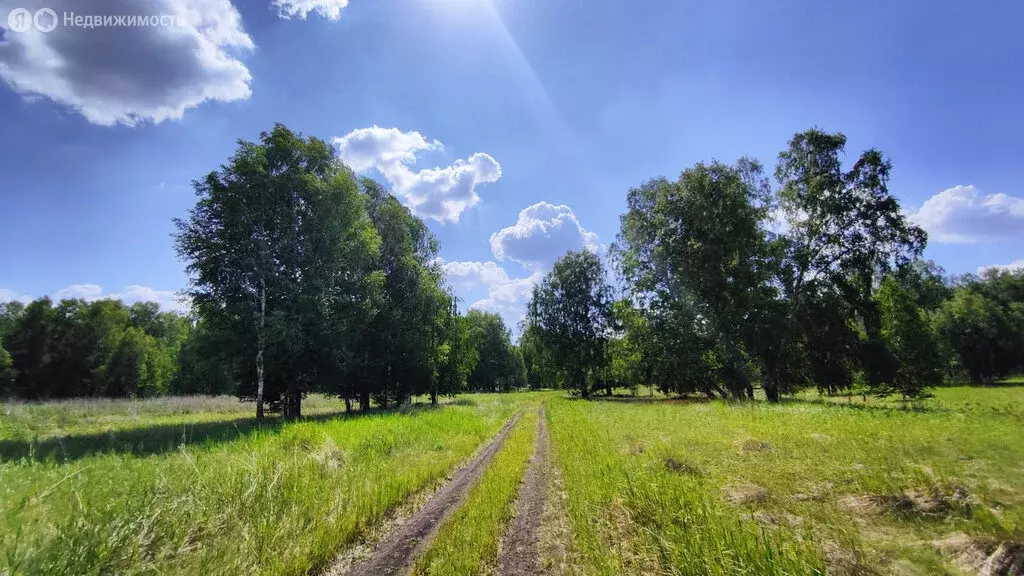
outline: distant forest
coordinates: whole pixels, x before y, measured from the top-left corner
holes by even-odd
[[[255,403],[258,417],[267,409],[299,417],[303,396],[314,391],[338,396],[351,408],[401,403],[415,395],[443,396],[463,392],[558,387],[581,393],[648,386],[669,393],[752,399],[757,388],[770,400],[811,387],[828,394],[852,393],[919,398],[946,381],[986,384],[1024,368],[1024,272],[990,270],[979,276],[948,277],[935,263],[921,259],[928,235],[909,221],[887,186],[892,165],[877,149],[862,153],[848,169],[843,166],[845,136],[813,129],[796,135],[778,158],[773,183],[756,160],[703,163],[685,169],[676,181],[658,177],[628,191],[620,232],[609,253],[567,252],[534,289],[516,343],[500,316],[474,309],[463,315],[438,263],[438,243],[425,224],[372,179],[358,178],[322,139],[302,137],[279,125],[255,142],[243,142],[223,167],[193,182],[198,202],[185,218],[176,219],[175,247],[190,277],[188,316],[161,311],[156,303],[68,300],[0,303],[0,397],[34,400],[86,397],[141,397],[174,394],[233,394]]]

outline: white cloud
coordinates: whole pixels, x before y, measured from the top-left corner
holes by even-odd
[[[81,299],[89,301],[100,299],[103,295],[103,291],[100,285],[93,284],[76,284],[61,289],[55,292],[54,297],[55,300],[71,299]]]
[[[130,285],[120,292],[105,293],[101,286],[96,284],[77,284],[60,289],[54,293],[54,300],[70,299],[75,298],[90,301],[102,299],[119,299],[129,304],[137,302],[156,302],[165,310],[186,313],[190,310],[187,300],[180,298],[176,292],[168,290],[159,290],[144,286],[136,285]]]
[[[978,274],[981,275],[990,270],[997,270],[1007,272],[1024,271],[1024,259],[1018,259],[1007,264],[984,266],[978,268]]]
[[[507,273],[496,262],[457,261],[443,263],[442,268],[452,286],[456,288],[469,289],[481,285],[489,286],[509,281]]]
[[[23,7],[33,11],[47,5],[58,14],[58,27],[47,34],[32,28],[25,33],[4,29],[4,41],[0,43],[0,77],[13,90],[30,100],[44,97],[75,110],[92,123],[107,126],[117,124],[131,125],[181,118],[185,111],[207,101],[229,102],[249,98],[251,74],[237,56],[256,47],[242,26],[241,16],[229,0],[0,0],[0,14],[7,15],[12,8]],[[89,28],[64,25],[64,12],[83,15],[167,16],[175,21],[170,26],[104,26]],[[4,18],[0,25],[8,26]]]
[[[15,291],[8,289],[0,288],[0,303],[15,301],[18,301],[27,304],[33,299],[30,295],[25,294],[21,294]]]
[[[919,210],[910,214],[910,218],[929,232],[929,239],[941,243],[951,243],[970,244],[984,242],[994,242],[1021,235],[1024,231],[1024,198],[1000,194],[983,195],[972,185],[960,185],[943,191],[929,198]]]
[[[443,150],[443,145],[437,140],[429,141],[416,131],[404,132],[396,128],[387,129],[375,126],[355,130],[344,136],[332,139],[342,160],[359,173],[376,168],[392,187],[396,195],[418,215],[442,222],[457,222],[463,212],[479,203],[480,199],[476,189],[478,185],[497,182],[502,176],[500,163],[487,154],[478,152],[465,159],[459,159],[449,166],[422,169],[414,172],[409,166],[417,162],[417,153]]]
[[[272,0],[272,7],[276,8],[280,17],[286,19],[297,18],[305,20],[308,14],[315,11],[321,16],[333,21],[337,21],[341,17],[341,12],[348,4],[350,0]]]
[[[596,252],[600,249],[598,235],[583,228],[571,208],[564,205],[555,205],[542,201],[521,211],[515,224],[492,234],[490,241],[492,252],[498,261],[510,260],[535,270],[545,269],[566,251],[586,248]]]
[[[522,278],[510,279],[488,286],[488,294],[486,298],[478,300],[469,306],[470,309],[476,309],[496,313],[502,316],[507,327],[515,332],[519,323],[526,316],[526,305],[532,294],[533,287],[543,279],[543,273],[537,272],[528,277]]]
[[[455,261],[443,263],[442,267],[446,274],[450,283],[457,289],[467,291],[480,287],[487,287],[487,297],[473,302],[468,308],[492,312],[500,314],[508,327],[514,331],[516,327],[525,315],[525,306],[532,292],[532,287],[542,280],[542,273],[536,272],[528,277],[511,279],[503,268],[495,262]]]

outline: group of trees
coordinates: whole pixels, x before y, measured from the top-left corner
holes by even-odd
[[[1020,274],[992,272],[982,278],[945,279],[935,265],[921,260],[927,234],[908,220],[887,187],[892,164],[877,150],[864,151],[849,170],[842,165],[846,137],[813,129],[796,135],[777,161],[774,187],[757,161],[745,158],[733,164],[700,163],[683,171],[678,180],[653,179],[629,191],[619,234],[610,254],[621,284],[616,301],[601,260],[589,252],[566,254],[535,289],[523,327],[526,370],[531,382],[550,369],[586,397],[590,388],[651,384],[666,392],[727,397],[752,397],[758,385],[769,400],[811,386],[828,394],[849,391],[917,398],[947,378],[969,377],[980,383],[1021,369],[1024,362],[1024,276]]]
[[[26,305],[17,301],[0,303],[0,397],[6,396],[33,399],[91,396],[150,396],[172,392],[178,371],[178,349],[191,333],[192,325],[188,319],[174,313],[160,311],[156,303],[138,303],[128,306],[117,300],[99,300],[92,302],[76,299],[67,299],[55,304],[48,298],[40,298]]]
[[[302,396],[313,391],[336,395],[365,409],[374,402],[383,407],[427,393],[433,403],[440,396],[463,390],[508,390],[526,385],[523,360],[500,316],[473,310],[462,316],[437,262],[438,243],[424,223],[371,179],[357,179],[323,140],[302,137],[279,125],[255,142],[242,142],[227,164],[194,183],[198,201],[186,218],[176,220],[175,245],[191,277],[189,317],[159,312],[155,303],[127,306],[116,300],[65,300],[55,306],[46,297],[23,307],[18,303],[6,304],[0,317],[0,395],[36,399],[77,396],[140,396],[167,393],[234,393],[255,403],[258,418],[267,407],[289,417],[300,416]]]
[[[959,279],[944,291],[937,291],[946,298],[939,300],[924,300],[932,318],[947,364],[947,369],[977,384],[990,384],[997,378],[1024,371],[1024,270],[1015,272],[988,269],[981,278],[969,277]],[[933,294],[937,293],[936,284],[933,278],[931,285],[925,285],[922,291]]]
[[[1024,362],[1024,272],[989,271],[982,277],[947,278],[936,265],[921,259],[927,235],[907,219],[888,187],[891,164],[877,149],[862,153],[850,167],[843,166],[845,136],[812,130],[795,135],[777,161],[773,185],[757,161],[698,163],[675,180],[655,178],[629,191],[619,234],[607,260],[589,251],[566,253],[534,289],[517,346],[500,316],[476,310],[461,315],[438,263],[438,243],[425,224],[373,180],[355,177],[324,140],[300,136],[279,125],[255,142],[242,142],[225,166],[194,182],[198,202],[185,219],[176,219],[175,246],[190,276],[191,315],[161,313],[156,304],[73,300],[0,303],[0,395],[35,399],[80,396],[142,396],[169,393],[233,393],[255,402],[257,417],[267,408],[299,417],[303,395],[316,391],[344,398],[347,407],[400,404],[415,395],[442,396],[464,390],[483,391],[560,387],[589,391],[648,385],[668,393],[751,398],[758,386],[769,400],[812,386],[826,393],[857,392],[917,398],[947,378],[985,383],[1022,369]]]
[[[223,372],[224,379],[236,382],[241,397],[254,400],[260,417],[266,403],[288,416],[299,416],[302,396],[311,391],[333,393],[366,409],[373,400],[383,407],[426,393],[433,401],[467,387],[478,390],[512,388],[524,381],[521,359],[499,317],[476,312],[461,317],[437,261],[438,243],[424,223],[371,179],[358,179],[335,155],[330,145],[316,138],[304,138],[279,125],[255,143],[243,142],[228,164],[194,184],[199,200],[186,219],[177,220],[176,246],[193,280],[188,294],[209,338],[221,342],[216,360],[198,373]]]

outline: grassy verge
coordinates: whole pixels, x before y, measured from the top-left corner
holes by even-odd
[[[479,395],[439,408],[273,424],[252,430],[229,441],[210,436],[198,444],[181,444],[170,452],[165,447],[140,455],[133,445],[115,442],[113,450],[98,454],[84,453],[65,458],[22,458],[0,462],[0,568],[14,574],[303,574],[328,562],[336,552],[412,494],[436,482],[488,440],[524,401],[522,396]]]
[[[1021,405],[1024,389],[942,389],[928,406],[909,411],[887,406],[854,407],[827,402],[793,401],[779,405],[702,402],[635,403],[562,400],[549,402],[548,415],[556,462],[563,474],[579,572],[586,574],[646,573],[707,574],[749,573],[770,574],[853,573],[962,574],[1004,544],[1024,541],[1024,453],[1019,412],[1007,403]]]
[[[515,515],[514,502],[529,460],[534,451],[538,423],[537,404],[531,402],[524,410],[517,424],[478,482],[470,491],[463,505],[449,517],[439,530],[429,549],[417,561],[413,573],[419,575],[446,576],[466,576],[484,573],[495,566],[499,541],[504,530]]]

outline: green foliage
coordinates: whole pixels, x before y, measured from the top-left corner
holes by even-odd
[[[998,378],[1024,370],[1024,272],[1009,272],[991,271],[982,278],[968,278],[964,284],[954,289],[951,298],[943,302],[934,317],[935,327],[943,342],[955,359],[955,371],[964,373],[974,383],[989,384]]]
[[[8,390],[12,387],[16,377],[16,373],[13,368],[13,363],[10,354],[0,344],[0,397],[4,397],[8,395]]]
[[[538,328],[528,323],[521,324],[522,332],[519,341],[518,348],[523,361],[526,384],[532,390],[560,388],[564,387],[562,382],[561,375],[555,364],[551,351],[545,346]]]
[[[752,395],[750,368],[744,353],[763,337],[762,319],[769,314],[775,290],[770,284],[771,275],[769,245],[761,223],[768,215],[769,190],[758,163],[743,158],[733,167],[721,163],[699,164],[684,171],[676,183],[658,178],[630,191],[627,200],[629,211],[623,217],[617,250],[624,277],[634,285],[634,299],[647,304],[656,318],[654,329],[677,331],[689,342],[704,341],[705,357],[691,364],[694,375],[711,371],[733,396]]]
[[[888,186],[891,164],[877,149],[864,152],[848,171],[842,165],[846,137],[814,129],[796,134],[779,157],[775,174],[778,186],[773,190],[756,161],[743,158],[734,165],[700,163],[683,171],[677,182],[657,178],[629,191],[622,227],[613,251],[630,297],[646,320],[634,346],[628,336],[612,347],[614,371],[628,382],[640,370],[664,391],[753,398],[753,384],[758,383],[770,401],[813,384],[828,394],[850,389],[860,380],[876,391],[922,392],[913,386],[932,386],[937,380],[921,366],[923,355],[941,364],[940,357],[920,349],[910,353],[891,322],[904,317],[902,299],[884,312],[880,310],[875,279],[895,273],[908,298],[919,300],[926,312],[904,315],[922,321],[922,315],[938,308],[950,291],[936,265],[917,260],[925,245],[925,232],[908,222]],[[915,334],[923,333],[917,325],[905,328]],[[890,321],[890,329],[883,335],[883,322]],[[643,367],[635,367],[638,350]]]
[[[361,327],[368,312],[363,304],[374,279],[365,272],[378,251],[379,240],[366,213],[365,200],[353,175],[338,161],[330,145],[316,138],[302,138],[279,124],[270,132],[261,134],[259,143],[240,142],[237,152],[221,170],[193,183],[199,200],[186,219],[177,219],[176,247],[191,277],[190,297],[199,316],[233,336],[238,344],[229,349],[240,395],[256,400],[258,416],[266,400],[289,416],[299,416],[302,394],[323,388],[343,373],[342,361],[355,345],[352,326]]]
[[[191,331],[191,321],[175,313],[161,313],[156,303],[136,303],[130,307],[117,300],[99,300],[91,303],[75,299],[61,301],[55,306],[47,297],[33,301],[19,312],[9,323],[2,343],[9,355],[10,365],[6,370],[0,369],[7,384],[0,386],[0,393],[26,399],[66,398],[89,396],[128,397],[166,394],[178,370],[178,350]]]
[[[942,365],[935,336],[923,310],[918,307],[912,294],[901,286],[898,280],[891,275],[884,279],[875,295],[881,314],[881,335],[889,351],[894,357],[897,367],[891,380],[885,387],[874,392],[883,396],[894,392],[899,394],[905,399],[916,399],[927,395],[927,389],[940,385],[943,379]]]
[[[236,393],[236,383],[233,375],[237,372],[232,368],[233,354],[229,353],[233,345],[231,335],[205,320],[198,320],[187,338],[183,341],[178,351],[177,362],[179,367],[170,384],[171,393],[180,395],[203,394],[212,395]]]
[[[468,377],[468,389],[476,391],[507,391],[525,386],[525,370],[522,354],[511,342],[511,335],[500,315],[471,309],[465,316],[469,345],[475,363]]]
[[[540,343],[550,350],[553,364],[563,376],[567,385],[579,388],[582,397],[589,397],[589,381],[596,371],[602,369],[605,359],[605,344],[610,332],[612,299],[611,288],[607,283],[604,266],[598,256],[589,251],[569,252],[554,263],[553,269],[532,292],[527,320],[527,330],[535,330]]]
[[[610,378],[615,384],[629,388],[635,394],[638,386],[651,383],[651,375],[649,371],[652,344],[650,327],[645,315],[625,299],[613,302],[612,312],[617,333],[612,336],[607,343],[610,367]]]
[[[379,248],[362,272],[368,280],[361,307],[360,322],[349,326],[353,345],[346,358],[341,380],[335,389],[347,400],[357,399],[363,408],[368,408],[373,398],[385,407],[392,402],[402,403],[413,395],[429,393],[435,403],[438,396],[452,394],[461,388],[469,370],[466,337],[463,326],[457,322],[454,298],[443,286],[441,271],[435,263],[438,248],[436,239],[423,222],[372,180],[362,179],[360,186],[370,221],[379,239]]]

